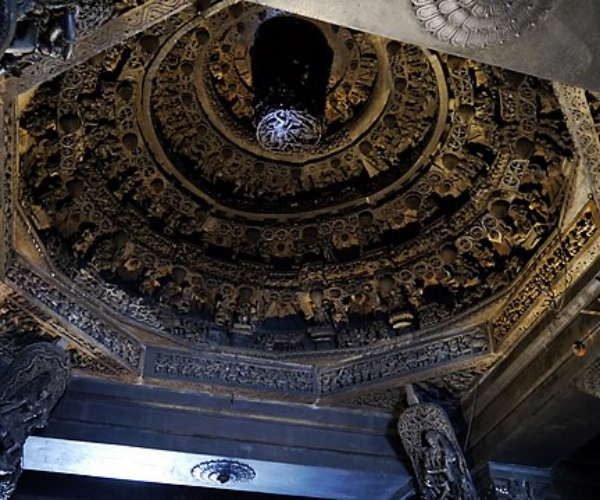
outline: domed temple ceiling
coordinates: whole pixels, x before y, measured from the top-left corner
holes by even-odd
[[[189,8],[52,79],[20,99],[18,123],[18,195],[16,232],[21,255],[8,271],[8,282],[38,307],[38,324],[66,323],[89,343],[85,349],[105,358],[105,373],[143,375],[148,378],[272,391],[287,397],[316,398],[378,382],[418,381],[428,390],[461,395],[555,301],[557,292],[585,269],[596,241],[596,213],[590,202],[566,223],[563,208],[570,206],[576,150],[551,83],[341,27],[315,22],[335,54],[326,92],[325,133],[314,149],[293,154],[268,150],[258,142],[255,130],[250,49],[260,24],[283,13],[242,3],[206,17]]]

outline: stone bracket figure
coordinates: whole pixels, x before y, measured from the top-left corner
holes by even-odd
[[[398,429],[404,447],[411,460],[417,481],[421,500],[479,500],[464,457],[456,438],[452,425],[443,409],[433,404],[419,402],[412,386],[408,386],[407,390],[410,407],[399,417]]]
[[[33,431],[44,427],[47,423],[50,413],[64,392],[69,381],[70,373],[67,354],[61,347],[48,343],[36,343],[22,350],[11,364],[6,372],[0,379],[0,500],[7,500],[14,491],[22,470],[23,448],[26,440]]]

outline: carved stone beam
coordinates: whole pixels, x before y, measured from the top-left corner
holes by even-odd
[[[142,5],[104,24],[94,32],[79,40],[74,44],[72,56],[68,60],[56,59],[46,59],[25,69],[19,78],[9,78],[6,87],[6,94],[12,97],[25,92],[83,62],[98,54],[159,23],[185,9],[199,4],[193,0],[150,0]],[[204,2],[204,4],[214,4],[205,11],[205,15],[209,16],[228,6],[238,3],[238,0],[226,0],[217,2]]]
[[[57,345],[46,343],[36,343],[24,349],[14,360],[0,379],[0,500],[7,500],[13,493],[22,471],[23,448],[26,440],[34,430],[45,427],[50,413],[65,391],[70,375],[67,353]]]
[[[589,106],[584,89],[554,82],[553,87],[563,112],[581,164],[585,170],[591,193],[598,207],[600,207],[600,139]]]
[[[409,408],[403,412],[399,419],[398,429],[404,448],[411,460],[420,493],[420,497],[424,500],[478,500],[478,496],[469,472],[466,461],[457,440],[452,424],[443,409],[436,405],[420,402],[412,386],[408,385],[407,390]]]

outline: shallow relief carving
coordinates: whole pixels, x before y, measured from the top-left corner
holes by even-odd
[[[342,392],[376,383],[388,383],[423,372],[430,374],[456,370],[458,366],[483,363],[490,353],[489,338],[483,332],[471,332],[452,336],[414,348],[408,346],[381,354],[370,353],[355,361],[331,363],[324,367],[301,365],[225,354],[191,355],[184,352],[164,351],[157,348],[148,348],[144,373],[145,377],[219,386],[233,386],[253,390],[302,395],[316,398],[335,395]],[[447,373],[444,377],[448,384],[452,384],[453,376]]]
[[[242,388],[254,391],[266,391],[278,393],[282,395],[309,396],[316,399],[318,393],[318,387],[316,383],[316,373],[314,368],[295,365],[248,359],[229,355],[216,355],[206,356],[149,349],[146,358],[146,367],[144,375],[149,378],[177,380],[184,382]]]
[[[488,335],[483,332],[477,331],[469,333],[456,335],[415,348],[407,347],[394,352],[377,355],[365,356],[365,359],[329,367],[322,369],[319,374],[321,390],[324,395],[364,384],[373,383],[421,371],[432,370],[443,370],[444,366],[472,361],[483,357],[491,352]]]
[[[12,363],[0,380],[0,499],[7,500],[13,492],[22,470],[23,447],[28,436],[35,430],[45,426],[52,410],[66,389],[70,374],[67,355],[62,349],[52,344],[44,343],[37,343],[22,350]]]
[[[583,391],[597,398],[600,398],[600,360],[596,360],[583,374],[578,382],[578,387]]]
[[[59,317],[76,328],[86,336],[111,354],[129,368],[135,370],[139,369],[142,353],[142,347],[139,341],[119,331],[96,317],[82,305],[63,293],[56,287],[49,284],[43,279],[21,264],[15,263],[7,274],[7,280],[21,291],[31,302],[38,303],[59,315]]]
[[[482,500],[557,500],[561,498],[555,489],[553,474],[550,470],[530,467],[497,463],[493,462],[488,464],[485,468],[479,471],[479,483],[482,488]]]
[[[89,375],[125,378],[130,374],[130,370],[107,354],[94,343],[79,336],[71,330],[65,328],[49,315],[24,297],[13,291],[6,291],[0,306],[0,357],[11,359],[22,349],[34,343],[42,341],[50,342],[60,338],[68,342],[67,350],[71,368],[75,371],[84,372]],[[0,287],[3,291],[7,287]]]
[[[588,181],[596,204],[600,208],[600,140],[597,128],[598,117],[597,108],[594,117],[584,89],[554,82],[553,87],[560,104],[576,149],[578,157],[586,171]]]

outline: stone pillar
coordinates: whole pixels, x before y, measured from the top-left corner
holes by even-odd
[[[67,353],[60,347],[49,343],[35,343],[20,352],[0,379],[0,500],[7,500],[14,491],[22,470],[23,447],[27,438],[36,429],[43,428],[47,423],[50,413],[65,391],[70,375]]]
[[[551,471],[547,469],[491,462],[475,474],[481,493],[482,500],[559,500],[560,497],[556,494],[553,484]]]
[[[478,500],[478,496],[469,472],[465,458],[459,445],[452,425],[448,417],[442,408],[436,405],[427,403],[420,403],[411,385],[407,387],[409,408],[403,412],[399,419],[398,428],[401,440],[406,451],[411,460],[420,496],[424,500]]]

